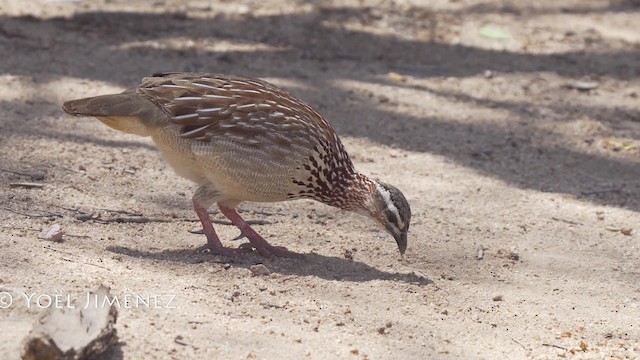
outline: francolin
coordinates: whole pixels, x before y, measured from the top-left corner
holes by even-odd
[[[405,253],[411,213],[408,202],[397,188],[356,172],[350,159],[334,129],[324,118],[307,104],[279,87],[260,79],[200,73],[160,73],[144,78],[139,86],[120,93],[69,101],[62,104],[65,112],[79,116],[92,116],[114,129],[143,136],[150,136],[166,160],[178,174],[192,180],[199,186],[192,198],[194,208],[202,224],[208,243],[203,247],[215,254],[233,256],[254,248],[263,256],[299,256],[285,248],[270,245],[234,210],[241,202],[273,202],[307,198],[372,218],[394,237],[401,254]],[[213,203],[251,242],[236,249],[223,246],[214,229],[207,210]]]

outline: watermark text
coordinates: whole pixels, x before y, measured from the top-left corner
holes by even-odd
[[[83,309],[94,308],[115,307],[119,309],[135,309],[140,308],[163,309],[175,309],[177,308],[174,302],[176,294],[127,293],[119,295],[114,293],[108,297],[102,297],[90,292],[75,297],[69,294],[58,293],[18,292],[0,291],[0,309],[5,309],[22,304],[28,308],[47,309],[51,308],[60,309]]]

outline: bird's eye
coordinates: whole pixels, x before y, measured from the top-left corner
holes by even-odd
[[[388,208],[385,209],[385,214],[388,224],[393,224],[393,226],[400,230],[401,228],[399,225],[399,221],[398,216],[395,212]]]

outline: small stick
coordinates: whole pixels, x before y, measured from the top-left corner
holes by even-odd
[[[582,225],[584,224],[573,221],[559,218],[555,217],[553,217],[550,219],[557,221],[559,221],[574,225]]]
[[[265,220],[247,220],[246,222],[250,225],[265,225],[272,224],[272,222]],[[230,221],[226,220],[211,219],[212,223],[222,225],[233,225]],[[197,229],[195,230],[189,230],[190,233],[197,234],[203,234],[203,230],[201,229]],[[198,222],[200,220],[194,219],[178,219],[177,221],[183,220],[184,221]]]
[[[1,209],[20,215],[24,216],[37,218],[40,217],[58,217],[62,218],[63,216],[64,215],[53,213],[49,213],[49,215],[37,215],[25,213],[10,209],[11,208],[0,207],[0,209]]]
[[[2,228],[7,229],[18,230],[35,231],[39,231],[31,228],[17,227],[6,225],[2,225]]]
[[[66,234],[64,235],[68,237],[85,238],[90,238],[90,236],[86,235],[78,235],[70,234]]]
[[[514,338],[512,337],[511,339],[517,344],[521,346],[525,351],[528,351],[528,349],[521,343]]]
[[[37,180],[41,180],[43,177],[43,175],[41,174],[36,174],[26,173],[10,170],[4,168],[0,168],[0,171],[2,171],[14,174],[23,176],[27,176],[33,178]]]
[[[44,249],[45,249],[65,254],[77,257],[80,256],[73,253],[62,250],[56,249],[49,246],[45,246]],[[95,264],[86,261],[82,262],[87,265],[89,265],[104,269],[110,271],[112,270],[109,268]],[[66,261],[75,262],[74,260],[66,258],[61,258]]]
[[[109,222],[130,223],[139,223],[162,222],[171,222],[171,220],[170,219],[141,216],[128,216],[126,217],[119,217],[109,220],[102,220],[105,221]]]
[[[9,184],[11,188],[19,187],[26,188],[39,188],[37,189],[43,188],[44,184],[40,183],[24,182],[13,182]]]
[[[84,264],[93,266],[107,270],[107,271],[111,271],[111,269],[96,264],[90,263],[85,261]]]
[[[74,256],[78,256],[74,254],[73,253],[62,250],[56,249],[49,246],[45,246],[42,248],[56,252],[58,252],[69,255]]]
[[[250,225],[266,225],[271,224],[273,223],[267,220],[246,220],[246,222]],[[223,222],[227,225],[232,225],[232,223],[224,220],[216,220],[214,220],[219,222],[217,223],[223,224]]]
[[[232,223],[230,221],[226,220],[211,219],[212,223],[222,225],[232,225]]]
[[[106,208],[93,208],[93,210],[105,211],[110,212],[123,214],[133,216],[142,216],[143,214],[137,212],[133,212],[125,210],[112,209]],[[75,212],[79,212],[82,213],[79,208],[74,208],[63,206],[53,204],[53,206],[66,210]]]
[[[178,336],[174,338],[174,342],[177,344],[184,346],[185,346],[189,345],[183,341],[182,340],[182,336]]]
[[[63,169],[64,170],[75,173],[78,173],[78,171],[72,169],[64,166],[58,165],[58,167]]]
[[[560,346],[552,344],[543,343],[542,346],[552,347],[564,350],[565,350],[566,352],[567,348]]]
[[[267,216],[280,215],[286,215],[286,214],[279,212],[271,212],[260,210],[247,210],[246,212],[251,212],[255,214],[263,215]],[[242,211],[244,212],[246,211]]]
[[[142,216],[142,214],[141,213],[126,211],[128,210],[123,210],[104,208],[94,208],[94,210],[99,210],[117,213],[119,213],[132,216]]]
[[[51,204],[52,206],[60,208],[66,210],[76,212],[80,209],[77,208],[71,208],[59,205],[53,204]]]

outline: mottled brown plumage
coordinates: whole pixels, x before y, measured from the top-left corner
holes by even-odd
[[[327,121],[307,104],[282,89],[259,79],[196,73],[163,73],[144,78],[139,86],[121,93],[65,102],[63,109],[70,114],[94,116],[109,126],[122,131],[151,137],[165,158],[177,173],[197,183],[199,187],[193,198],[194,207],[202,222],[208,239],[208,248],[215,253],[233,255],[236,251],[222,247],[205,210],[216,202],[222,211],[243,233],[261,254],[287,256],[294,255],[285,249],[271,246],[246,224],[233,208],[244,201],[269,202],[308,198],[317,200],[326,204],[372,217],[394,236],[402,254],[406,247],[406,236],[410,219],[410,208],[401,192],[395,188],[357,173],[337,134]]]

